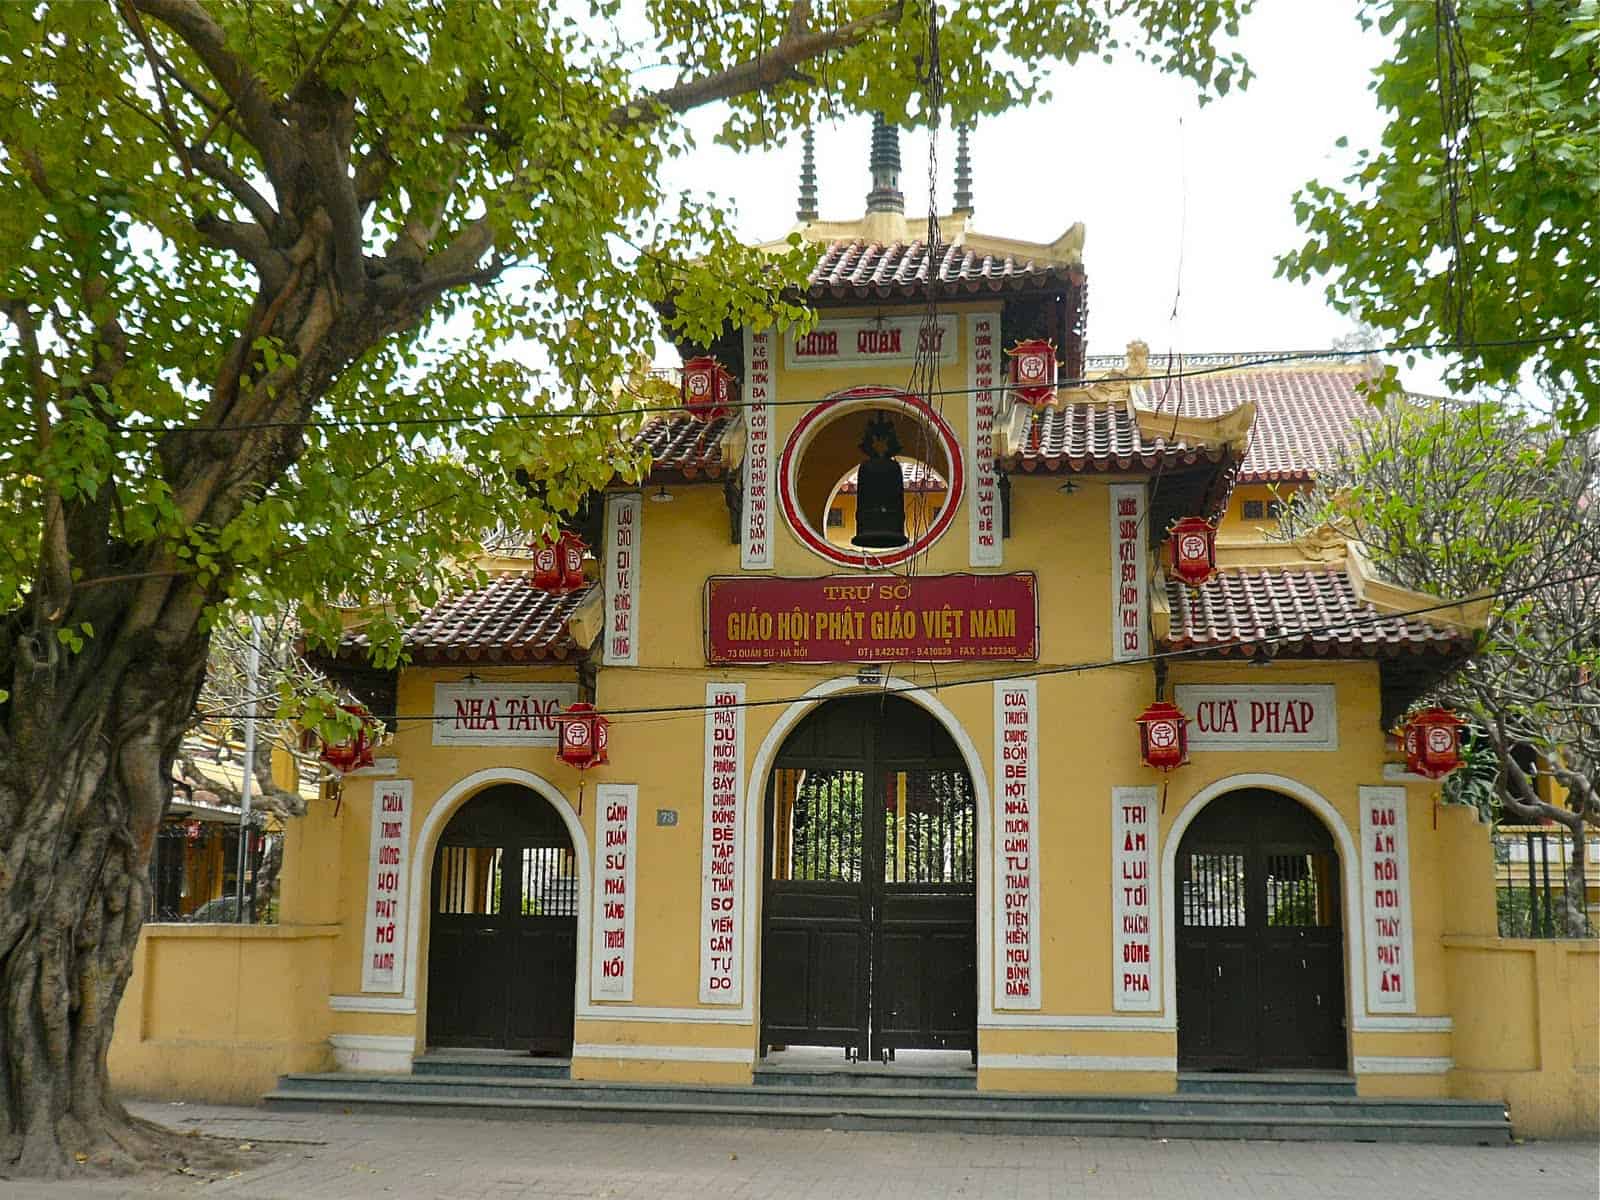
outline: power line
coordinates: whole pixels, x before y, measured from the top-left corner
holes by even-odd
[[[1360,618],[1291,630],[1267,631],[1264,636],[1226,640],[1178,649],[1158,651],[1132,659],[1103,659],[959,678],[925,684],[906,683],[895,692],[936,692],[958,687],[1131,667],[1167,661],[1220,654],[1228,650],[1349,632],[1391,621],[1400,621],[1485,600],[1515,599],[1549,588],[1600,578],[1598,570],[1475,595],[1463,600],[1449,600],[1393,613],[1374,612]],[[601,710],[608,719],[623,717],[666,717],[687,716],[723,708],[762,708],[803,702],[817,698],[801,694],[743,702],[733,705],[687,704]],[[385,723],[409,721],[435,721],[449,719],[435,714],[372,714]],[[243,716],[241,711],[214,710],[201,714],[202,719]],[[656,668],[686,675],[698,673],[695,668]],[[845,666],[849,663],[794,664],[789,666]],[[1273,661],[1276,655],[1269,653],[1256,660]],[[438,669],[435,664],[424,664],[416,669]],[[930,666],[921,662],[906,665]]]
[[[206,425],[124,426],[121,432],[163,435],[174,433],[225,434],[277,429],[302,428],[344,429],[413,427],[511,422],[548,422],[570,420],[590,420],[683,413],[681,404],[662,404],[613,409],[577,409],[522,413],[447,414],[435,416],[319,419],[248,422],[231,425]],[[1575,333],[1526,338],[1468,342],[1399,343],[1371,348],[1345,350],[1331,349],[1268,353],[1231,362],[1184,370],[1118,376],[1120,382],[1161,382],[1228,373],[1259,366],[1305,361],[1369,357],[1376,354],[1427,353],[1480,348],[1502,348],[1560,343],[1575,340],[1579,335]],[[985,389],[966,387],[938,387],[923,397],[966,395]],[[760,401],[776,407],[813,406],[819,401],[815,397],[807,399]],[[1106,381],[1099,377],[1085,376],[1061,381],[1059,386],[1073,388]],[[743,400],[721,404],[721,408],[752,408],[759,402]]]

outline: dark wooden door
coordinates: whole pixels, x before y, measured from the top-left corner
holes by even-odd
[[[769,780],[765,813],[766,870],[762,983],[763,1044],[837,1045],[856,1055],[882,1056],[907,1048],[976,1048],[975,796],[964,763],[947,733],[921,709],[898,698],[875,696],[832,702],[808,718],[784,744]]]
[[[577,865],[564,824],[546,801],[527,789],[508,785],[489,789],[458,810],[441,836],[434,862],[429,956],[428,1039],[431,1046],[513,1049],[545,1054],[570,1054],[572,1042],[578,891]]]
[[[1293,800],[1271,791],[1249,789],[1214,800],[1189,827],[1179,847],[1175,910],[1179,1064],[1186,1069],[1255,1070],[1293,1068],[1343,1068],[1347,1065],[1340,866],[1330,833],[1314,815]]]

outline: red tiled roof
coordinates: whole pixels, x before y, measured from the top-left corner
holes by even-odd
[[[1166,467],[1222,462],[1227,450],[1220,446],[1188,446],[1180,440],[1169,443],[1165,439],[1145,440],[1124,404],[1079,403],[1041,412],[1024,451],[1001,462],[1008,470],[1085,471],[1117,471],[1141,468],[1152,469],[1164,461]]]
[[[650,450],[652,463],[649,481],[655,482],[721,478],[725,471],[721,440],[734,418],[724,418],[708,423],[686,414],[651,418],[640,431],[636,439]]]
[[[812,299],[920,294],[928,281],[928,255],[923,240],[883,244],[859,240],[847,240],[830,243],[808,280],[808,294]],[[971,293],[1010,291],[1058,287],[1083,282],[1081,268],[976,253],[962,244],[940,246],[937,264],[937,279],[952,290]]]
[[[1367,657],[1425,653],[1448,654],[1464,650],[1472,640],[1466,632],[1430,625],[1423,619],[1380,615],[1372,606],[1358,601],[1346,570],[1342,568],[1280,568],[1223,571],[1197,589],[1167,578],[1166,595],[1171,610],[1170,631],[1161,644],[1166,649],[1213,648],[1218,654],[1248,657],[1261,653],[1299,657]]]
[[[1372,412],[1370,404],[1356,388],[1359,382],[1369,377],[1373,368],[1361,363],[1345,366],[1320,364],[1314,367],[1266,367],[1134,384],[1134,401],[1138,406],[1200,417],[1219,416],[1250,400],[1258,405],[1250,443],[1239,473],[1239,482],[1307,481],[1334,464],[1339,448],[1351,440],[1353,423]]]
[[[561,660],[582,651],[566,627],[570,616],[597,585],[563,596],[551,595],[534,586],[529,575],[512,573],[493,577],[484,589],[465,592],[442,601],[405,632],[404,643],[415,665],[468,662],[521,662],[551,659]],[[366,633],[355,629],[340,639],[338,659],[366,661],[371,647]]]

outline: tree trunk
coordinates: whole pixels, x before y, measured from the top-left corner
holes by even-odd
[[[0,707],[0,1176],[55,1177],[81,1163],[125,1167],[185,1155],[175,1135],[130,1117],[110,1091],[107,1058],[117,1008],[132,971],[134,952],[150,898],[149,868],[155,834],[171,796],[170,767],[205,667],[205,638],[192,632],[176,652],[160,650],[155,639],[93,638],[71,654],[53,637],[25,631],[18,620],[0,629],[0,659],[10,696]]]
[[[1563,901],[1563,922],[1565,935],[1571,937],[1586,936],[1589,932],[1586,889],[1587,885],[1586,872],[1586,826],[1580,815],[1566,828],[1572,850],[1566,866]]]

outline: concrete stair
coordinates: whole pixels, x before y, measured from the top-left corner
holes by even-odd
[[[977,1091],[972,1071],[906,1073],[895,1070],[757,1070],[755,1086],[584,1082],[564,1078],[566,1063],[502,1055],[487,1063],[478,1056],[433,1053],[419,1058],[412,1076],[341,1073],[284,1075],[264,1103],[279,1109],[541,1120],[589,1120],[851,1130],[906,1130],[978,1133],[1316,1141],[1419,1142],[1498,1145],[1509,1142],[1511,1131],[1504,1105],[1474,1101],[1358,1098],[1348,1077],[1182,1076],[1177,1095],[1115,1096]]]

